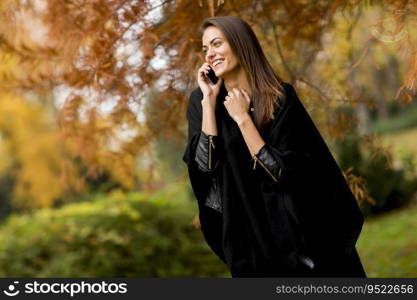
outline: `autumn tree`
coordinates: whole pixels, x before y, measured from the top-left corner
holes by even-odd
[[[1,3],[0,49],[3,61],[16,67],[0,68],[1,89],[22,95],[30,94],[34,101],[45,101],[44,93],[52,95],[51,105],[59,139],[70,154],[66,166],[73,166],[73,159],[81,161],[89,170],[77,180],[83,180],[106,171],[127,190],[154,179],[153,173],[144,171],[154,169],[152,145],[161,139],[185,142],[185,111],[189,92],[196,87],[195,74],[202,62],[201,39],[196,29],[205,17],[217,15],[238,15],[247,21],[254,29],[272,65],[284,80],[294,84],[320,127],[330,137],[341,138],[355,126],[357,120],[344,114],[340,106],[347,105],[355,108],[370,105],[357,80],[361,66],[373,49],[386,48],[386,39],[395,40],[399,56],[397,61],[405,65],[403,84],[396,93],[396,98],[411,101],[416,89],[417,61],[415,34],[412,24],[416,6],[415,1],[399,0],[386,0],[382,6],[378,1],[322,0],[317,1],[227,0],[220,1],[166,0],[155,1],[135,0],[56,0],[28,1],[8,0]],[[383,7],[381,20],[375,17],[375,24],[361,24],[372,29],[369,35],[362,35],[363,43],[358,46],[349,43],[365,11],[374,6]],[[387,29],[387,18],[392,20],[393,28]],[[56,168],[64,173],[64,163]],[[74,166],[74,174],[80,174]]]

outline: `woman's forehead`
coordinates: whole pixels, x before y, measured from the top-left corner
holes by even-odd
[[[202,39],[202,44],[203,46],[207,46],[210,43],[215,39],[217,38],[224,39],[224,36],[222,32],[217,28],[213,26],[209,26],[211,27],[206,28],[203,34]]]

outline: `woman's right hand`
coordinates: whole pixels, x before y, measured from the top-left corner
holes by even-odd
[[[208,100],[213,107],[214,107],[216,102],[216,99],[220,89],[223,79],[218,77],[218,81],[214,85],[211,81],[211,80],[205,75],[209,73],[210,67],[208,63],[203,63],[203,65],[199,68],[198,73],[197,80],[201,90],[203,94],[203,101]]]

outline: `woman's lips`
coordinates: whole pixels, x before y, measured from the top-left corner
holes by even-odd
[[[217,63],[215,64],[213,64],[213,68],[215,68],[222,64],[224,61],[224,60],[223,58],[220,62],[220,63],[215,62]]]

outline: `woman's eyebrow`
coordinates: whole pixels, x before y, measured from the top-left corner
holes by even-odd
[[[222,39],[220,37],[217,37],[213,38],[210,42],[211,45],[215,39]],[[204,45],[203,44],[202,48],[208,47]]]

